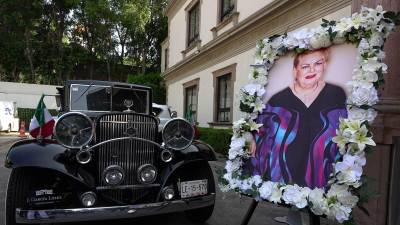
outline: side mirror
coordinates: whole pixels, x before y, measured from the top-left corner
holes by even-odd
[[[172,117],[170,118],[176,118],[177,116],[177,112],[176,111],[172,111],[170,116]]]

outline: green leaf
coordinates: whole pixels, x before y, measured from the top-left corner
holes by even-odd
[[[245,104],[241,102],[240,103],[240,110],[243,112],[252,113],[254,111],[254,107],[251,107],[246,104]]]

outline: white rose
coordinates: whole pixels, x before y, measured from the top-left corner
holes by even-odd
[[[381,34],[377,32],[373,32],[369,40],[369,44],[370,42],[371,46],[375,46],[379,47],[383,45],[384,43],[384,42],[383,38]]]
[[[359,52],[364,53],[370,51],[370,45],[368,41],[364,38],[363,37],[359,44],[358,48]]]
[[[244,190],[252,189],[253,181],[250,177],[249,179],[242,180],[241,182],[242,182],[240,187],[243,191]]]
[[[348,99],[348,102],[351,104],[358,105],[356,106],[369,105],[375,105],[378,101],[378,95],[376,89],[374,88],[373,88],[358,87],[354,88],[351,94]]]
[[[312,190],[311,191],[309,195],[309,200],[312,204],[311,210],[317,215],[321,215],[326,214],[326,213],[328,209],[327,199],[324,196],[324,190],[322,189],[316,188]]]
[[[313,49],[325,48],[331,46],[329,45],[333,45],[332,44],[330,40],[329,34],[315,34],[310,40],[310,44]]]
[[[344,206],[339,203],[335,203],[337,204],[332,205],[329,210],[327,216],[332,219],[336,219],[339,223],[343,223],[344,221],[348,220],[351,212],[352,211],[351,208]]]
[[[377,70],[382,69],[382,70],[385,74],[387,71],[387,65],[384,63],[379,62],[377,57],[373,57],[375,58],[370,58],[367,60],[365,60],[363,61],[361,66],[364,71],[376,72]]]
[[[281,203],[282,193],[282,191],[280,187],[279,189],[279,185],[278,183],[274,183],[272,188],[272,192],[269,198],[267,199],[270,201],[276,203]]]
[[[366,110],[359,108],[355,106],[349,106],[347,107],[348,113],[348,118],[352,120],[369,121],[371,124],[377,115],[377,113],[374,109],[370,108]]]
[[[227,160],[229,161],[226,161],[225,169],[226,169],[228,173],[231,173],[240,169],[241,164],[241,160],[231,160],[233,161]]]
[[[305,208],[303,207],[307,206],[307,199],[309,192],[310,194],[310,189],[308,188],[301,188],[297,184],[293,185],[287,185],[284,190],[282,199],[288,204],[291,204],[296,206],[298,208]]]
[[[268,182],[264,182],[260,188],[259,186],[259,190],[260,196],[262,199],[267,199],[271,197],[269,196],[271,196],[274,183],[270,181],[266,181]]]
[[[283,39],[283,36],[278,36],[280,37],[275,38],[271,43],[272,48],[277,49],[281,48],[282,47],[284,42],[283,41],[284,37]]]
[[[262,183],[262,179],[261,176],[257,175],[256,175],[252,177],[252,180],[253,184],[257,186],[257,187]]]
[[[232,160],[236,158],[238,156],[243,155],[243,148],[245,145],[245,141],[247,141],[243,138],[240,138],[232,137],[232,141],[231,142],[229,151],[228,156],[230,160]]]
[[[345,185],[335,184],[333,184],[329,190],[327,194],[327,197],[336,199],[343,205],[347,207],[353,208],[357,203],[359,199],[358,198],[357,196],[352,195],[350,191],[349,190],[349,186]]]
[[[338,33],[342,34],[349,31],[351,28],[352,26],[353,28],[353,23],[351,18],[342,18],[336,25],[333,30],[334,31],[338,32]]]
[[[337,176],[337,180],[338,179],[340,183],[351,183],[358,182],[360,179],[363,171],[362,168],[362,159],[358,159],[361,157],[359,156],[354,156],[347,154],[346,153],[343,157],[343,161],[335,163],[335,171],[339,173]],[[365,165],[365,160],[364,163]]]
[[[255,95],[259,97],[263,96],[264,92],[265,94],[265,89],[263,85],[257,84],[248,84],[243,87],[243,90],[250,95],[253,96]]]

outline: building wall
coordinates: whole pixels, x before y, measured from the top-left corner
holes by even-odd
[[[169,28],[168,37],[170,41],[168,45],[164,45],[163,48],[169,48],[169,59],[168,67],[172,67],[179,62],[185,57],[189,56],[190,54],[183,55],[182,52],[186,49],[187,37],[187,7],[197,1],[200,3],[200,33],[201,47],[212,41],[215,37],[213,34],[212,29],[216,27],[219,23],[218,18],[218,7],[219,1],[213,0],[187,0],[185,1],[179,1],[175,9],[168,13],[167,12]],[[239,12],[238,21],[241,22],[259,10],[271,3],[274,0],[237,0],[237,12]],[[222,28],[218,33],[218,35],[228,31],[233,25],[232,21]],[[194,51],[189,53],[194,53]]]
[[[255,13],[256,12],[274,1],[275,0],[250,0],[252,1],[244,0],[237,0],[237,10],[239,13],[239,22],[240,22],[244,20]]]
[[[0,82],[0,101],[11,101],[17,103],[17,107],[24,108],[31,108],[35,109],[42,95],[43,94],[54,95],[58,93],[56,89],[57,86],[32,84],[22,83],[4,82]],[[48,109],[57,109],[56,101],[54,96],[47,96],[43,99]]]
[[[213,72],[230,65],[236,64],[236,79],[234,83],[233,110],[233,121],[238,120],[241,116],[239,109],[239,97],[238,95],[240,88],[248,82],[248,75],[250,71],[250,66],[254,61],[255,46],[258,39],[265,36],[269,33],[264,31],[261,37],[259,33],[251,34],[247,34],[246,39],[241,39],[230,45],[210,53],[208,60],[200,62],[188,67],[186,71],[176,73],[176,75],[166,78],[167,92],[167,104],[171,106],[173,110],[178,111],[178,116],[183,117],[184,111],[184,84],[195,79],[199,79],[198,108],[197,120],[200,127],[209,127],[209,122],[213,122],[214,116],[214,103],[217,99],[214,99],[214,85]],[[349,1],[347,5],[335,11],[322,16],[327,19],[337,19],[351,15],[351,8]],[[316,17],[304,24],[299,23],[297,26],[293,26],[293,30],[316,25],[320,23],[322,17]],[[173,41],[169,39],[170,44]]]
[[[375,7],[379,4],[383,5],[385,10],[400,11],[400,0],[379,0],[325,1],[311,0],[305,1],[293,0],[274,11],[269,12],[258,21],[254,22],[248,29],[238,30],[238,26],[224,33],[232,36],[225,39],[212,47],[201,49],[196,57],[181,61],[183,59],[175,60],[183,64],[164,73],[167,86],[168,104],[178,111],[179,116],[183,116],[183,84],[199,77],[199,103],[198,119],[201,126],[208,126],[208,122],[213,120],[213,83],[212,72],[237,62],[235,88],[234,121],[240,117],[238,110],[238,90],[247,80],[247,75],[249,71],[249,65],[253,60],[255,42],[266,35],[281,34],[288,31],[292,31],[302,27],[314,27],[320,23],[320,18],[336,19],[348,16],[353,12],[358,12],[362,6]],[[356,207],[354,214],[357,224],[376,225],[398,225],[400,220],[398,211],[400,196],[398,189],[400,185],[398,177],[400,170],[400,91],[398,87],[400,80],[400,32],[398,27],[396,32],[389,37],[385,45],[386,59],[389,69],[384,87],[380,90],[381,101],[376,107],[380,112],[373,125],[372,130],[377,146],[373,154],[368,155],[366,166],[364,172],[371,180],[369,184],[379,195],[369,201],[366,206],[371,216],[367,216]],[[241,5],[244,1],[238,0],[239,26],[245,26],[244,11],[240,11]],[[249,12],[252,12],[253,5],[249,5]],[[255,15],[248,12],[250,18]]]

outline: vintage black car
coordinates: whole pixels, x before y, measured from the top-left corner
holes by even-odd
[[[6,225],[50,223],[130,218],[182,211],[192,221],[205,221],[212,215],[215,201],[215,182],[208,161],[215,160],[213,149],[207,144],[193,139],[194,134],[193,127],[186,120],[179,118],[172,119],[166,123],[161,132],[158,132],[158,121],[152,113],[152,90],[147,87],[124,83],[97,81],[67,81],[64,87],[59,89],[61,105],[60,114],[55,124],[52,139],[28,139],[17,142],[10,149],[6,158],[5,166],[12,169],[8,184],[6,202]]]

